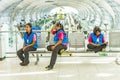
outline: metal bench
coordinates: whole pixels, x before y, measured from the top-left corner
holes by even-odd
[[[89,53],[89,51],[86,51],[85,46],[86,45],[88,44],[85,44],[85,37],[83,33],[82,32],[78,33],[74,32],[75,33],[69,33],[68,37],[69,41],[69,46],[68,50],[63,53],[64,54],[70,54],[68,55],[72,56],[72,53]],[[120,32],[110,32],[109,35],[109,42],[108,47],[109,45],[110,49],[109,51],[103,51],[107,54],[112,53],[117,53],[117,54],[120,52],[119,50],[117,51],[112,50],[113,47],[117,48],[116,47],[120,48],[120,41],[119,43],[120,39]],[[46,46],[45,42],[46,44],[45,40],[46,41],[45,35],[44,37],[40,37],[42,38],[39,43],[39,48],[44,48],[44,49],[39,50],[35,51],[30,51],[30,53],[35,54],[36,54],[36,60],[35,64],[37,65],[39,61],[39,55],[40,53],[42,57],[42,54],[46,53],[50,53],[50,51],[47,51],[46,48],[45,50]],[[114,61],[118,64],[120,64],[118,59],[119,57],[119,55],[117,55],[116,60]],[[50,43],[48,44],[53,44],[53,37],[51,37],[49,41]],[[82,51],[77,48],[84,48],[84,50]],[[102,52],[97,52],[99,53],[95,53],[97,54],[104,53]],[[105,56],[107,55],[102,55]],[[75,50],[72,50],[73,49]]]
[[[84,34],[82,33],[78,33],[74,32],[76,33],[70,33],[68,37],[69,39],[69,48],[68,50],[63,52],[63,54],[69,54],[69,56],[72,56],[72,53],[75,53],[76,51],[69,49],[71,48],[76,48],[74,49],[81,48],[85,48],[85,41]],[[46,41],[46,37],[44,36],[42,35],[44,34],[41,34],[41,38],[39,42],[38,41],[40,50],[34,51],[32,51],[28,52],[33,54],[33,56],[35,56],[34,54],[36,54],[36,59],[35,65],[37,65],[39,61],[39,55],[40,53],[42,57],[42,54],[46,53],[50,53],[52,51],[47,51],[46,48],[46,43],[45,45]],[[54,36],[50,35],[51,36],[49,40],[49,45],[53,44],[53,37]],[[42,48],[43,48],[43,49],[42,50]],[[85,49],[84,50],[85,52]],[[61,55],[60,54],[60,56],[61,56]]]
[[[120,51],[120,32],[116,32],[118,31],[114,32],[109,32],[109,51],[112,52],[119,53]],[[119,54],[117,54],[116,59],[116,61],[115,62],[120,65],[119,60]],[[115,48],[118,48],[116,51]]]

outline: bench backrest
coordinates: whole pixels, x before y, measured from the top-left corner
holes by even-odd
[[[46,44],[46,33],[45,32],[41,32],[41,35],[37,36],[38,38],[38,48],[45,48]]]
[[[109,45],[111,51],[111,48],[120,48],[120,32],[109,32]]]
[[[80,48],[85,48],[85,37],[83,33],[81,32],[78,33],[76,32],[72,33],[69,33],[68,37],[69,39],[69,48],[77,48],[75,49]]]

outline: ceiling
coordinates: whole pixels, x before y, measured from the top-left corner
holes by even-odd
[[[96,24],[110,24],[110,26],[115,26],[115,27],[119,26],[120,20],[119,21],[120,15],[119,16],[120,10],[119,12],[120,4],[120,0],[0,0],[0,18],[4,18],[9,17],[11,22],[12,21],[13,21],[19,18],[20,19],[22,19],[27,17],[34,18],[32,17],[37,17],[38,19],[43,17],[46,16],[50,15],[50,11],[55,8],[58,7],[66,6],[71,7],[75,9],[80,13],[76,14],[79,15],[80,18],[85,18],[89,20],[95,20],[96,22]]]

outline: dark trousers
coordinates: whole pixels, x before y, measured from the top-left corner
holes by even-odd
[[[23,52],[23,49],[21,49],[17,51],[17,55],[21,61],[27,64],[28,62],[29,64],[29,51],[35,51],[36,49],[37,48],[30,47],[26,48]]]
[[[101,44],[100,46],[96,46],[89,44],[87,45],[88,49],[90,49],[96,52],[101,51],[103,50],[101,49],[105,49],[107,45],[105,44]]]
[[[55,64],[57,58],[57,54],[59,54],[61,49],[65,49],[66,51],[67,47],[65,45],[61,44],[57,46],[56,46],[54,50],[53,51],[51,49],[51,48],[53,45],[46,46],[48,47],[47,48],[48,51],[52,51],[52,53],[51,57],[50,64],[49,66],[53,67]]]

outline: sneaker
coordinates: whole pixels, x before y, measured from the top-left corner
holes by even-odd
[[[106,51],[104,50],[106,49],[102,48],[102,52]]]
[[[23,62],[19,64],[22,66],[26,66],[30,63],[29,62],[27,63],[23,63]]]
[[[64,53],[65,49],[61,49],[60,51],[60,55],[62,55]]]
[[[21,65],[25,62],[21,62],[20,65]]]
[[[24,63],[24,62],[23,60],[20,64],[19,62],[20,65]]]
[[[52,66],[48,66],[44,68],[47,70],[50,70],[54,68]]]

